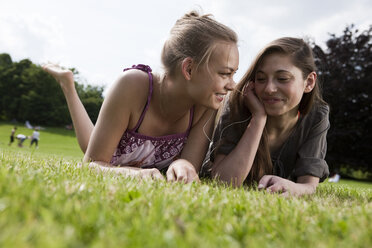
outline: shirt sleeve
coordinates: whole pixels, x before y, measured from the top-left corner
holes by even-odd
[[[329,116],[329,106],[320,106],[317,115],[315,116],[313,124],[307,136],[307,137],[301,145],[298,151],[298,157],[296,161],[294,173],[295,178],[302,176],[309,175],[320,178],[320,182],[324,181],[328,177],[329,173],[328,165],[325,160],[325,157],[327,149],[327,143],[326,138],[329,127],[330,129]]]

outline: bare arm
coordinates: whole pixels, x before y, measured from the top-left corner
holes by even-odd
[[[108,93],[102,106],[95,126],[92,133],[84,158],[84,162],[94,161],[88,166],[103,172],[108,171],[129,176],[142,176],[142,173],[153,175],[153,173],[157,174],[153,177],[162,177],[159,171],[155,169],[144,170],[132,167],[114,167],[109,163],[122,135],[127,128],[133,110],[133,106],[138,96],[138,81],[139,79],[136,73],[132,73],[129,75],[125,74],[115,83]],[[152,172],[156,170],[158,172]]]
[[[250,82],[244,89],[244,100],[245,104],[250,110],[252,114],[250,122],[235,148],[227,155],[217,154],[212,169],[212,176],[235,187],[241,186],[248,175],[250,171],[259,146],[260,141],[266,122],[267,116],[262,104],[254,93],[254,83]]]
[[[222,181],[232,185],[236,187],[241,186],[244,181],[248,175],[251,169],[259,144],[266,121],[266,118],[255,118],[253,116],[243,135],[235,148],[227,155],[218,154],[215,159],[212,169],[212,177],[217,178]]]
[[[217,112],[213,110],[206,110],[198,122],[192,128],[186,144],[181,154],[181,158],[188,160],[194,166],[196,171],[199,172],[207,151],[209,143],[209,139],[212,135],[214,125],[215,117]]]
[[[128,94],[131,89],[129,84],[123,76],[115,83],[108,93],[103,103],[95,126],[92,133],[84,158],[84,162],[93,161],[100,161],[108,164],[122,135],[127,128],[131,112],[131,106],[129,102],[132,97]]]
[[[204,112],[200,118],[197,122],[192,128],[188,137],[187,142],[181,153],[181,158],[173,162],[170,166],[167,172],[167,177],[169,181],[183,181],[187,183],[194,181],[199,181],[198,175],[197,173],[199,172],[207,151],[209,143],[209,137],[211,137],[213,130],[216,113],[216,111],[212,110],[203,110]]]
[[[160,171],[154,168],[150,169],[141,169],[139,168],[126,166],[122,167],[115,167],[108,163],[98,161],[89,163],[89,168],[94,170],[97,172],[109,172],[122,175],[126,177],[133,177],[148,178],[164,180],[164,176],[160,173]]]

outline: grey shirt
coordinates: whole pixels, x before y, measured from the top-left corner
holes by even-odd
[[[291,134],[281,147],[276,151],[271,153],[275,175],[294,181],[300,176],[310,175],[320,178],[321,183],[329,176],[329,170],[325,158],[327,147],[326,135],[330,126],[329,119],[329,106],[320,104],[313,107],[313,109],[305,116],[301,115]],[[215,130],[211,147],[210,161],[214,162],[214,154],[220,154],[227,155],[232,151],[240,140],[240,136],[233,124],[229,124],[229,109],[227,104]],[[204,175],[210,174],[210,170],[211,162],[204,166],[203,171]],[[219,141],[225,139],[228,137],[229,142],[223,142],[218,146]]]

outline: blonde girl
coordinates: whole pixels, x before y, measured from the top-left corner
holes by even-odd
[[[91,161],[90,167],[105,171],[110,171],[128,176],[163,179],[162,171],[166,172],[167,180],[190,182],[198,180],[198,174],[209,143],[206,136],[210,135],[213,127],[213,116],[226,95],[234,86],[233,76],[238,68],[238,61],[237,36],[230,28],[216,21],[208,15],[201,15],[195,12],[191,12],[179,19],[170,32],[170,36],[164,45],[161,58],[164,68],[164,74],[154,73],[148,65],[137,65],[127,69],[112,86],[107,94],[94,127],[76,92],[72,72],[51,64],[44,66],[45,70],[53,76],[60,84],[65,95],[80,147],[85,154],[84,159],[85,163]]]

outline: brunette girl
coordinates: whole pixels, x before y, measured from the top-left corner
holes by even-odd
[[[259,189],[266,189],[271,192],[279,192],[286,195],[290,194],[297,195],[310,194],[314,192],[319,182],[323,181],[329,174],[327,164],[324,159],[326,154],[326,135],[330,125],[328,116],[329,108],[321,97],[312,50],[302,39],[292,38],[281,38],[270,43],[260,52],[236,88],[232,93],[215,132],[212,148],[211,163],[204,168],[215,178],[238,187],[244,182],[251,185],[257,183]]]

